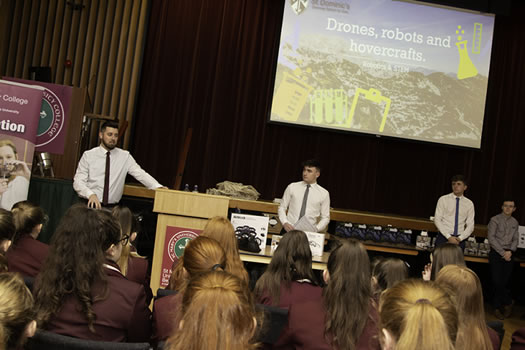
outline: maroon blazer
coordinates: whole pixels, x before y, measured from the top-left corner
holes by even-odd
[[[6,257],[8,261],[8,268],[10,272],[19,272],[24,276],[35,277],[41,269],[49,251],[49,247],[48,245],[37,240],[28,234],[23,234],[15,244],[11,245],[6,254]]]
[[[519,328],[514,332],[512,336],[512,340],[510,350],[525,350],[525,328]]]
[[[290,308],[291,305],[297,303],[302,303],[308,301],[322,299],[322,288],[307,282],[297,282],[293,281],[288,288],[283,281],[281,284],[279,302],[276,306],[283,308]],[[271,296],[264,291],[262,296],[258,298],[257,303],[273,306]]]
[[[88,327],[87,320],[80,310],[80,304],[75,296],[69,296],[63,300],[62,306],[57,314],[49,320],[45,327],[46,330],[63,335],[92,340],[122,342],[149,342],[151,332],[150,311],[146,302],[146,297],[143,286],[128,280],[119,272],[116,264],[106,263],[118,270],[116,271],[106,267],[108,292],[108,297],[104,300],[95,302],[92,307],[96,317],[94,324],[96,333],[92,333]],[[101,282],[94,284],[92,289],[93,295],[101,295]]]
[[[148,273],[148,260],[144,258],[138,257],[128,256],[128,267],[126,277],[129,280],[143,285],[146,295],[146,301],[149,306],[153,295],[150,285],[150,277]]]
[[[273,349],[329,350],[333,350],[329,339],[326,339],[324,333],[326,312],[322,298],[316,300],[308,301],[304,303],[292,305],[289,311],[288,327],[284,330]],[[378,319],[378,313],[375,304],[371,303],[370,310],[365,327],[356,345],[356,350],[380,350],[377,325]]]
[[[494,350],[499,350],[500,348],[500,339],[498,334],[496,331],[489,327],[487,327],[487,330]]]
[[[152,340],[155,342],[163,341],[175,333],[178,328],[179,323],[182,317],[181,307],[182,305],[182,293],[177,293],[160,298],[155,300],[153,310],[153,333]]]

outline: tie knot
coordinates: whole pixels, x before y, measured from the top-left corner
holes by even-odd
[[[312,186],[309,184],[307,184],[307,188],[310,188]]]
[[[110,151],[107,151],[106,154],[107,157],[111,156],[110,155]]]

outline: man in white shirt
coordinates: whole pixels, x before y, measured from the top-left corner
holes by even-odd
[[[439,231],[436,241],[436,247],[447,242],[460,245],[464,249],[466,239],[470,236],[474,229],[474,220],[475,212],[473,202],[463,195],[467,188],[467,184],[463,175],[455,175],[452,179],[452,193],[447,194],[440,197],[437,203],[434,218],[434,223]]]
[[[163,187],[150,175],[139,166],[129,152],[116,147],[118,139],[118,124],[110,121],[105,121],[102,126],[99,135],[101,142],[99,146],[85,152],[80,159],[74,178],[73,186],[78,195],[82,198],[87,199],[87,207],[99,209],[104,205],[116,205],[122,197],[126,175],[130,174],[147,188],[152,189]]]
[[[320,175],[320,163],[316,160],[308,160],[303,163],[303,170],[302,175],[303,181],[291,183],[286,189],[283,195],[278,211],[280,220],[283,226],[284,231],[288,232],[295,229],[296,223],[303,217],[314,227],[316,232],[323,232],[329,224],[330,218],[330,201],[329,192],[321,186],[317,184],[317,179]]]

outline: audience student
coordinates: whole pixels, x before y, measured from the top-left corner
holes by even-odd
[[[16,231],[16,228],[14,223],[13,216],[12,212],[5,209],[0,208],[0,253],[5,254],[12,242],[13,237]]]
[[[138,234],[138,223],[135,217],[129,208],[120,206],[115,206],[112,210],[112,214],[120,224],[123,237],[129,237],[127,244],[123,245],[121,255],[117,262],[121,272],[127,279],[142,284],[147,296],[146,302],[149,305],[153,295],[150,286],[150,277],[148,271],[149,266],[148,261],[145,257],[140,256],[136,251],[136,248],[131,244],[136,241]]]
[[[298,303],[314,299],[321,299],[322,290],[316,282],[312,268],[312,256],[308,239],[305,233],[301,231],[293,230],[285,234],[280,241],[266,270],[256,283],[254,292],[258,303],[286,308],[289,308],[292,303]]]
[[[20,272],[23,276],[34,277],[39,273],[49,252],[49,246],[46,244],[37,240],[43,226],[47,220],[47,216],[41,207],[26,201],[15,203],[12,209],[14,224],[15,222],[16,232],[13,238],[13,242],[6,254],[10,272]]]
[[[407,264],[403,260],[396,258],[384,258],[373,264],[372,273],[372,287],[374,295],[378,298],[383,291],[391,287],[400,281],[407,279],[409,274],[409,270]]]
[[[458,245],[450,243],[446,243],[442,245],[437,247],[436,247],[431,255],[431,263],[426,265],[422,274],[424,280],[435,280],[438,273],[444,266],[452,264],[455,265],[466,266],[463,253],[461,249]]]
[[[382,350],[453,350],[458,327],[458,317],[456,309],[449,295],[432,281],[425,281],[413,279],[409,279],[398,283],[381,294],[379,309]]]
[[[210,219],[207,223],[204,229],[200,235],[205,237],[209,237],[216,240],[224,250],[226,254],[226,261],[225,270],[238,277],[246,283],[249,283],[249,276],[240,257],[238,246],[238,242],[233,225],[231,223],[226,217],[217,216]]]
[[[485,317],[482,288],[478,276],[471,270],[465,266],[449,265],[442,268],[436,277],[436,282],[447,291],[455,303],[458,314],[458,331],[456,341],[456,350],[498,350],[500,346],[499,336],[495,331],[487,327]]]
[[[237,238],[235,235],[234,227],[226,217],[217,216],[210,219],[199,236],[212,238],[217,241],[224,250],[226,255],[225,271],[234,274],[246,283],[249,283],[249,276],[240,257]],[[183,261],[184,257],[182,257],[173,264],[170,282],[166,289],[178,290],[177,284],[180,281],[184,281],[183,270]]]
[[[8,263],[5,254],[12,242],[12,239],[16,231],[16,228],[13,221],[13,217],[12,212],[5,209],[0,208],[0,272],[6,272],[8,269]]]
[[[146,303],[146,296],[142,285],[128,280],[122,275],[117,264],[123,246],[127,243],[128,237],[122,237],[120,226],[108,211],[94,210],[79,203],[70,208],[65,214],[52,238],[49,255],[35,283],[35,306],[39,326],[54,333],[85,339],[121,342],[139,342],[148,341],[150,337],[150,312]]]
[[[176,285],[177,293],[160,298],[155,301],[153,316],[153,341],[161,341],[166,339],[175,332],[177,328],[182,315],[180,309],[184,292],[189,279],[202,273],[214,270],[224,270],[226,262],[226,254],[218,242],[208,237],[200,236],[189,242],[184,251],[182,262],[182,273],[176,282],[170,281],[170,285]]]
[[[365,248],[360,242],[351,239],[341,241],[331,253],[323,276],[327,285],[322,292],[322,298],[294,304],[289,308],[289,320],[288,327],[280,337],[274,349],[363,349],[379,349],[377,333],[377,307],[372,295],[370,269],[370,262]]]
[[[14,350],[21,348],[28,337],[32,337],[36,330],[36,325],[35,316],[33,308],[33,297],[23,281],[18,274],[12,273],[0,273],[0,349]]]
[[[523,327],[518,329],[512,334],[512,338],[510,350],[525,350],[525,327],[524,329]]]
[[[182,320],[178,327],[178,331],[167,341],[167,350],[206,350],[210,349],[219,350],[245,350],[258,349],[254,341],[254,337],[256,326],[256,313],[252,295],[246,283],[235,276],[225,272],[217,271],[209,271],[191,279],[185,291],[182,303]]]

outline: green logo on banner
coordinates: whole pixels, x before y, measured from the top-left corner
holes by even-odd
[[[41,136],[48,131],[53,123],[54,118],[53,111],[52,107],[48,101],[44,99],[42,102],[42,106],[41,108],[39,124],[38,125],[37,136]]]

